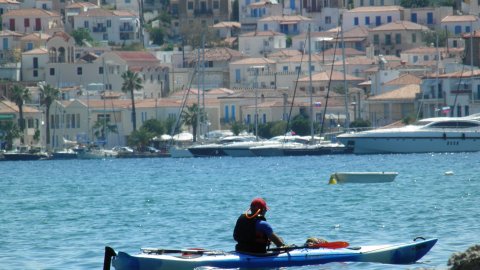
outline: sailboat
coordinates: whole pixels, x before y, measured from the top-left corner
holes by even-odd
[[[308,144],[296,145],[298,146],[284,148],[283,152],[285,156],[293,156],[316,155],[344,154],[352,153],[352,149],[348,148],[344,145],[338,142],[327,141],[322,138],[316,138],[314,134],[313,121],[313,92],[312,79],[311,56],[311,28],[309,24],[308,33],[309,59],[308,63],[309,75],[309,83],[310,105],[310,113],[311,135],[311,139]],[[345,44],[342,44],[342,48],[344,75],[344,85],[346,93],[344,98],[347,99],[348,94],[347,87],[345,63],[345,55],[344,51],[345,47]],[[348,126],[349,119],[348,118],[348,108],[346,104],[346,126]],[[333,62],[332,64],[332,72],[330,72],[330,80],[333,73]],[[341,28],[342,38],[343,43],[343,31]],[[349,103],[346,99],[345,104]],[[328,99],[328,93],[327,96]]]

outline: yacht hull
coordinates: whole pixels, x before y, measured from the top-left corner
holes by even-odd
[[[338,140],[353,149],[354,154],[409,153],[447,152],[471,152],[480,151],[480,134],[473,134],[476,136],[470,136],[470,134],[454,134],[442,133],[435,136],[421,136],[409,137],[405,136],[387,137],[371,137],[365,136],[351,137],[347,136],[343,137],[338,137]]]

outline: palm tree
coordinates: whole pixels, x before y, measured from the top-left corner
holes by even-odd
[[[197,114],[199,113],[199,109],[198,105],[195,103],[190,106],[187,106],[187,110],[183,112],[182,116],[182,120],[185,125],[190,126],[192,127],[193,141],[194,142],[196,142],[197,126]]]
[[[46,141],[47,147],[49,146],[50,142],[50,107],[53,102],[59,98],[60,93],[59,89],[48,84],[46,85],[41,85],[40,88],[40,104],[45,106],[46,119],[45,124],[46,122]]]
[[[27,102],[31,101],[31,94],[28,89],[24,87],[21,85],[15,84],[11,90],[11,96],[12,102],[13,102],[18,106],[19,112],[19,123],[20,131],[23,132],[25,128],[25,121],[23,115],[23,106],[25,102]]]
[[[105,144],[106,138],[107,138],[109,133],[113,133],[118,134],[118,132],[117,125],[113,124],[110,123],[110,119],[108,118],[106,119],[101,119],[96,121],[93,126],[94,134],[97,139],[102,139]]]
[[[123,83],[122,86],[121,90],[126,93],[130,93],[131,97],[132,105],[132,115],[133,127],[133,131],[136,131],[136,113],[134,95],[134,90],[139,90],[143,88],[142,81],[138,73],[128,70],[122,74]]]
[[[0,136],[1,140],[5,141],[5,148],[6,150],[10,150],[12,149],[13,141],[15,138],[19,138],[20,136],[20,130],[17,124],[16,124],[12,121],[2,121],[4,122],[0,122],[0,129],[2,136]]]

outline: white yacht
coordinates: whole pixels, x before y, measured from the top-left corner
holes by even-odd
[[[413,124],[397,128],[392,128],[378,129],[354,133],[347,133],[337,136],[337,139],[346,146],[352,148],[355,154],[399,153],[451,152],[469,152],[480,151],[480,123],[478,115],[463,117],[444,117],[428,118],[417,121]]]
[[[265,157],[272,156],[284,156],[285,149],[296,148],[301,147],[309,143],[309,137],[305,137],[294,135],[292,136],[279,136],[281,139],[271,143],[250,147],[249,150],[256,156],[261,156]]]
[[[255,141],[256,137],[252,135],[239,135],[237,136],[228,136],[221,139],[216,143],[198,144],[192,146],[188,148],[189,152],[195,157],[207,157],[226,156],[227,154],[223,151],[223,147],[229,143],[238,142]]]
[[[250,149],[254,147],[262,147],[272,146],[277,147],[283,143],[288,142],[292,142],[296,140],[300,140],[300,136],[285,135],[276,136],[271,138],[267,140],[263,140],[263,139],[256,141],[235,142],[224,145],[222,149],[228,156],[237,157],[251,157],[256,156]]]

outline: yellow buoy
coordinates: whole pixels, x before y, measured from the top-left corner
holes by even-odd
[[[333,173],[330,177],[329,182],[329,184],[337,184],[337,179],[336,179],[334,174]]]

